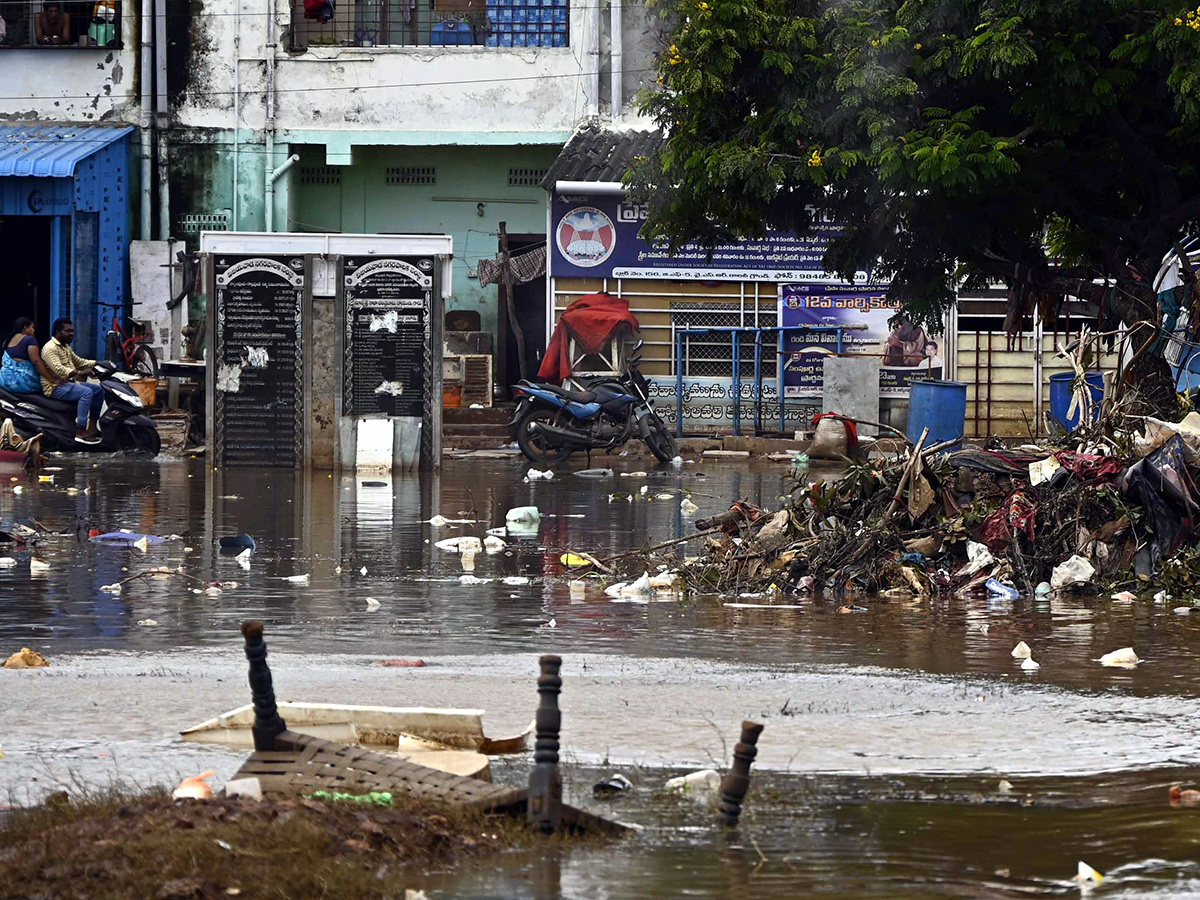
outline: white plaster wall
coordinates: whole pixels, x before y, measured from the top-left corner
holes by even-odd
[[[312,52],[280,65],[278,76],[279,127],[291,129],[384,129],[402,131],[514,132],[571,130],[587,110],[587,79],[580,76],[579,48],[520,48],[455,47],[377,52],[372,60],[318,57]],[[342,86],[345,90],[323,92],[310,96],[290,90],[315,84]]]
[[[411,47],[353,48],[316,47],[299,54],[285,53],[289,7],[281,0],[278,4],[280,34],[276,56],[276,126],[281,140],[304,141],[305,133],[316,131],[345,131],[490,133],[569,132],[587,116],[591,80],[585,76],[599,65],[587,52],[591,39],[587,9],[572,15],[569,48]],[[176,112],[175,124],[185,127],[233,128],[234,95],[239,94],[238,128],[258,130],[265,126],[266,59],[268,53],[267,0],[212,0],[205,4],[205,16],[194,28],[190,89]]]
[[[170,358],[171,314],[167,305],[173,293],[173,271],[170,267],[174,244],[167,241],[146,241],[136,240],[130,242],[130,272],[132,307],[132,317],[148,323],[150,342],[161,360]]]
[[[118,122],[136,124],[139,112],[138,63],[138,29],[136,16],[125,12],[122,22],[123,49],[82,48],[0,49],[0,121],[82,123]],[[127,2],[122,5],[126,11],[137,4]]]
[[[608,62],[588,52],[594,41],[588,0],[575,0],[568,48],[417,47],[409,48],[346,48],[316,47],[296,56],[285,51],[290,12],[286,0],[277,0],[276,126],[285,141],[289,132],[334,131],[443,132],[488,134],[572,131],[588,114],[592,71],[602,69],[601,95],[605,112],[608,99]],[[0,121],[97,122],[138,122],[138,3],[123,3],[122,49],[0,49]],[[182,97],[172,97],[178,127],[263,129],[265,123],[266,59],[269,52],[268,0],[209,0],[192,20],[189,87]],[[626,120],[637,119],[631,108],[632,94],[653,77],[647,70],[661,40],[658,28],[636,4],[625,6]],[[601,44],[607,50],[608,8],[600,14]],[[241,113],[234,121],[235,95]]]

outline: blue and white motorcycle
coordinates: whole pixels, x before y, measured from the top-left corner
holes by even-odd
[[[512,394],[518,401],[512,424],[515,439],[523,454],[534,463],[547,464],[563,461],[574,451],[600,449],[610,452],[635,437],[641,439],[660,462],[669,462],[678,455],[676,441],[654,409],[649,397],[649,385],[638,369],[639,356],[635,355],[620,378],[605,377],[589,382],[584,390],[574,391],[554,384],[523,381],[512,387]]]

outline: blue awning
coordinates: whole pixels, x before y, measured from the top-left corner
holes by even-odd
[[[72,177],[77,165],[89,156],[135,130],[132,126],[40,125],[0,125],[0,176]]]

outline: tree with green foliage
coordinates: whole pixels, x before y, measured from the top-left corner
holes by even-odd
[[[1067,293],[1102,300],[1113,321],[1158,323],[1160,314],[1152,282],[1162,262],[1200,217],[1200,10],[1156,0],[660,0],[659,9],[673,21],[671,44],[658,61],[659,87],[641,99],[665,135],[659,151],[636,164],[629,179],[635,195],[649,205],[648,235],[709,244],[786,227],[805,232],[817,216],[829,216],[845,226],[826,257],[826,268],[844,276],[866,267],[891,280],[891,292],[919,322],[935,322],[954,301],[958,288],[1003,280],[1010,288],[1010,323],[1038,303],[1046,313]],[[1137,376],[1162,405],[1174,400],[1156,332],[1143,326],[1134,338]],[[1094,291],[1095,279],[1105,279],[1113,291]]]

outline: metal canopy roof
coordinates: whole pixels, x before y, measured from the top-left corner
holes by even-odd
[[[89,156],[134,131],[133,126],[33,125],[0,125],[0,176],[72,177],[77,165]]]

